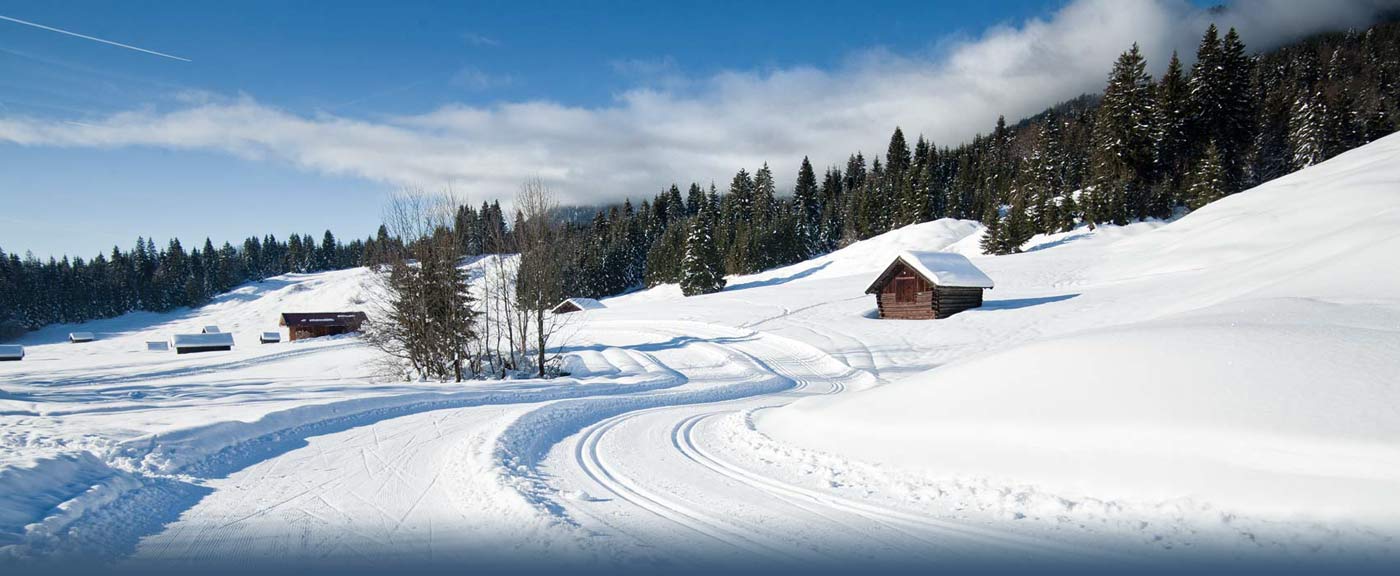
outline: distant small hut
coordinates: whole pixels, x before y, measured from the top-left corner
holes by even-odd
[[[214,334],[221,333],[220,328],[216,325],[208,325],[203,327],[202,332],[204,334]]]
[[[70,343],[83,343],[95,341],[95,335],[91,332],[71,332],[69,336]]]
[[[942,319],[964,310],[980,307],[983,302],[983,290],[994,288],[994,282],[962,255],[942,252],[905,251],[900,253],[894,260],[867,289],[866,294],[876,294],[880,318],[911,319]]]
[[[179,334],[172,336],[171,345],[175,350],[177,354],[217,351],[226,351],[231,350],[234,344],[233,334],[229,333],[203,333],[199,334]]]
[[[24,347],[17,345],[0,345],[0,361],[22,361],[25,355]]]
[[[279,322],[280,326],[288,327],[289,341],[296,341],[300,339],[337,335],[360,331],[363,323],[367,322],[367,317],[364,312],[300,313],[283,313]]]
[[[149,351],[168,351],[170,348],[170,343],[167,341],[146,341],[146,349]]]
[[[281,340],[280,332],[262,332],[259,339],[261,344],[279,343]]]
[[[607,307],[597,300],[590,298],[569,298],[560,303],[551,310],[552,314],[561,314],[577,312],[588,310],[602,309]]]

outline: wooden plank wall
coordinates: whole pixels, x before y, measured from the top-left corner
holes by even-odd
[[[954,314],[968,309],[980,307],[983,301],[983,289],[979,288],[947,287],[935,287],[933,302],[934,318],[939,319],[946,318]]]

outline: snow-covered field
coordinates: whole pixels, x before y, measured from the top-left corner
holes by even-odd
[[[51,327],[23,338],[29,357],[0,367],[0,565],[24,568],[80,559],[133,568],[299,563],[367,568],[418,565],[502,568],[564,564],[614,568],[954,565],[994,558],[1014,566],[1132,566],[1211,559],[1304,562],[1400,561],[1400,286],[1400,136],[1393,136],[1172,221],[1086,229],[1037,239],[1024,255],[980,257],[976,223],[946,220],[906,227],[792,267],[731,279],[724,292],[687,299],[669,285],[606,300],[607,308],[577,313],[567,345],[572,376],[554,381],[388,382],[373,375],[373,353],[352,336],[259,346],[257,333],[275,328],[278,312],[360,309],[372,287],[365,270],[285,276],[241,288],[200,309]],[[865,288],[900,250],[943,250],[966,254],[996,282],[983,307],[937,321],[878,320]],[[145,342],[210,324],[235,334],[235,350],[184,356],[145,350]],[[96,343],[68,344],[63,336],[76,329],[97,333]]]

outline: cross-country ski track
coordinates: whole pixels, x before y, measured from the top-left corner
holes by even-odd
[[[305,446],[278,454],[205,484],[213,490],[163,530],[140,541],[131,565],[206,565],[263,560],[274,563],[344,563],[361,567],[399,562],[440,563],[482,562],[508,540],[512,551],[535,546],[556,556],[603,562],[626,556],[626,563],[788,565],[875,557],[893,563],[949,563],[994,555],[1024,560],[1094,558],[1095,552],[1039,538],[881,507],[764,476],[752,463],[723,456],[705,438],[710,425],[806,397],[868,387],[873,379],[808,346],[764,333],[691,323],[611,322],[588,327],[584,348],[619,348],[679,375],[680,384],[660,389],[526,403],[442,408],[401,416],[307,439]],[[499,519],[535,515],[535,521],[506,526]]]

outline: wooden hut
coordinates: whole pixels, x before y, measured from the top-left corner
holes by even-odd
[[[217,351],[226,351],[231,350],[234,344],[233,335],[229,333],[202,333],[200,334],[178,334],[173,336],[171,340],[171,346],[175,349],[177,354]]]
[[[343,334],[360,331],[363,323],[367,321],[367,316],[362,312],[300,313],[283,313],[279,322],[280,326],[288,327],[289,341],[295,341],[301,339]]]
[[[0,361],[22,361],[25,355],[24,347],[17,345],[0,345]]]
[[[71,332],[69,336],[70,343],[83,343],[95,341],[95,335],[91,332]]]
[[[261,344],[279,343],[281,340],[281,336],[280,332],[261,332],[259,340]]]
[[[964,310],[982,306],[983,290],[994,288],[993,281],[965,257],[958,254],[938,252],[904,251],[900,253],[867,289],[865,293],[876,295],[880,318],[915,319],[942,319]]]
[[[590,310],[607,308],[602,303],[595,299],[589,298],[569,298],[560,303],[550,311],[554,314],[562,314]]]

